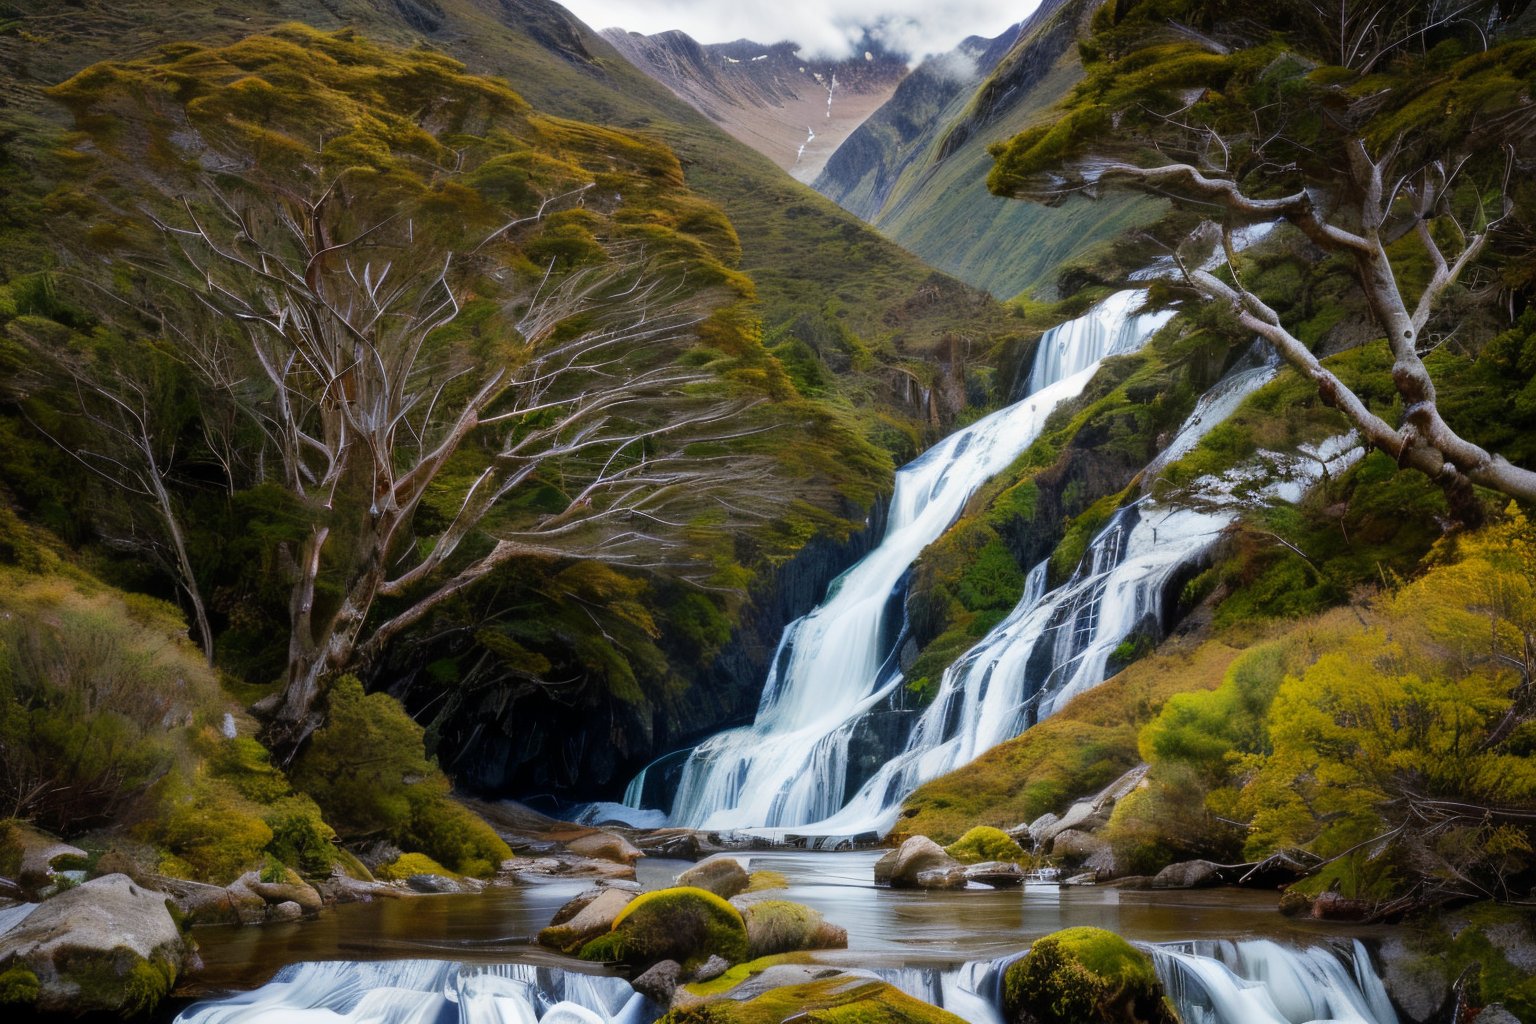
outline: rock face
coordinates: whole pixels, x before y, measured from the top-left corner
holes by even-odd
[[[869,42],[870,52],[835,61],[803,56],[792,43],[761,44],[745,40],[704,46],[678,30],[648,36],[610,28],[602,33],[625,57],[748,146],[752,146],[802,182],[814,179],[838,145],[869,115],[889,98],[906,72],[905,60]]]
[[[886,885],[895,888],[963,888],[967,883],[965,868],[934,841],[923,836],[913,836],[905,841],[900,847],[879,859],[874,866],[874,880],[877,885]]]
[[[316,890],[290,871],[282,882],[265,882],[258,873],[253,871],[241,876],[238,882],[272,906],[287,902],[297,903],[306,914],[317,913],[324,903]]]
[[[43,1012],[76,1014],[99,1011],[130,1016],[152,1008],[170,991],[187,958],[187,946],[168,909],[166,896],[137,885],[127,875],[113,874],[90,880],[47,901],[15,928],[0,938],[0,969],[28,971],[38,979],[34,1008]]]
[[[726,856],[714,856],[678,875],[676,880],[678,885],[700,887],[727,900],[747,890],[750,884],[749,874],[737,858]]]

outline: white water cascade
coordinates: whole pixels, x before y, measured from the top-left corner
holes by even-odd
[[[1398,1018],[1368,953],[1357,939],[1347,951],[1321,946],[1295,949],[1268,940],[1184,942],[1142,945],[1184,1024],[1398,1024]],[[970,962],[951,968],[880,968],[871,972],[909,995],[945,1009],[971,1024],[1003,1024],[1002,977],[1017,956]]]
[[[902,679],[891,662],[902,625],[901,601],[906,573],[919,554],[953,522],[974,490],[1011,463],[1035,438],[1058,404],[1079,394],[1106,355],[1136,349],[1172,316],[1164,313],[1130,317],[1147,293],[1121,291],[1083,317],[1052,329],[1041,341],[1032,379],[1040,383],[1030,396],[946,438],[897,473],[885,537],[872,552],[832,583],[823,604],[785,629],[753,725],[718,733],[694,750],[685,764],[670,819],[676,824],[705,828],[792,827],[827,819],[844,805],[849,747],[859,723],[891,698]],[[626,802],[638,806],[643,778],[632,784]]]
[[[1159,975],[1185,1024],[1398,1024],[1398,1018],[1364,947],[1356,939],[1349,954],[1342,958],[1323,946],[1294,951],[1266,939],[1237,942],[1197,942],[1161,945],[1149,948]]]
[[[938,693],[910,733],[905,750],[885,763],[840,812],[816,826],[832,835],[888,830],[904,798],[921,784],[959,767],[1053,712],[1073,696],[1105,680],[1115,648],[1139,632],[1162,638],[1165,590],[1184,568],[1201,557],[1232,520],[1229,511],[1162,506],[1145,501],[1121,509],[1095,538],[1070,580],[1054,590],[1045,592],[1046,563],[1032,569],[1023,596],[1009,615],[945,672]],[[1231,374],[1204,395],[1167,450],[1182,455],[1247,397],[1274,376],[1272,367],[1260,366]]]
[[[594,976],[522,964],[471,965],[430,959],[372,962],[310,962],[284,967],[266,986],[216,1001],[196,1004],[177,1017],[177,1024],[498,1024],[647,1024],[657,1016],[656,1008],[621,978]]]

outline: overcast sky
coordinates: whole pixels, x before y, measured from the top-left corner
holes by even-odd
[[[890,48],[916,56],[947,51],[968,35],[994,37],[1032,12],[1040,0],[557,0],[595,30],[616,26],[648,34],[679,28],[702,43],[730,42],[743,37],[767,44],[788,39],[800,44],[804,53],[845,57],[866,26]]]

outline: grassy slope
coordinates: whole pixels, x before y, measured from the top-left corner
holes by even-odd
[[[1239,650],[1216,640],[1200,644],[1170,644],[1099,686],[1070,701],[1060,712],[1016,738],[993,748],[972,763],[922,786],[906,800],[894,833],[905,835],[926,835],[941,843],[951,843],[977,824],[1007,828],[1029,822],[1047,811],[1059,811],[1068,800],[1093,793],[1139,762],[1137,739],[1139,729],[1156,715],[1165,701],[1176,693],[1217,688]]]
[[[2,86],[10,123],[59,118],[37,91],[95,61],[134,54],[177,39],[229,40],[287,21],[302,21],[327,30],[351,25],[384,42],[434,45],[468,64],[470,70],[504,75],[536,108],[563,116],[651,132],[673,147],[683,162],[690,186],[725,206],[743,241],[743,266],[757,282],[764,320],[771,326],[805,310],[824,313],[881,352],[924,355],[946,331],[985,336],[1009,329],[1006,313],[993,302],[933,270],[774,167],[768,159],[738,143],[621,58],[606,42],[545,0],[504,5],[491,0],[324,0],[187,0],[172,5],[159,0],[84,0],[25,17],[0,37],[0,61],[21,72]],[[912,302],[913,295],[937,287],[933,301]]]

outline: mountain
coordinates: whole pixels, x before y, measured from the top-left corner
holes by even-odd
[[[724,44],[701,44],[678,30],[649,36],[610,28],[601,34],[627,58],[741,142],[756,149],[801,182],[813,181],[843,140],[890,97],[908,71],[905,58],[873,45],[841,61],[800,57],[797,45],[788,41],[766,46],[746,39]]]
[[[1052,106],[1083,76],[1075,44],[1096,4],[1090,0],[1046,0],[1028,20],[994,39],[971,37],[947,54],[926,60],[904,80],[884,107],[869,117],[836,151],[814,183],[816,189],[931,264],[1003,299],[1031,289],[1052,296],[1051,276],[1060,265],[1087,256],[1098,244],[1158,216],[1160,207],[1152,201],[1122,198],[1099,204],[1050,209],[998,198],[988,193],[985,179],[993,161],[986,147],[1049,117]]]

